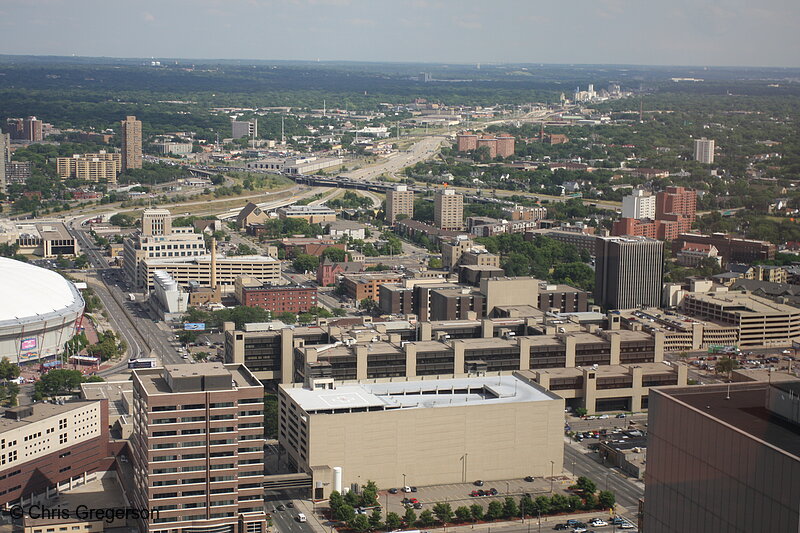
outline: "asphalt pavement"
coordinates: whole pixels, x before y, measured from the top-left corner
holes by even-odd
[[[638,509],[638,500],[644,496],[644,484],[630,479],[616,469],[604,465],[599,462],[599,454],[574,444],[565,442],[564,465],[564,471],[574,471],[575,476],[586,476],[595,482],[599,490],[610,490],[615,493],[617,504],[624,507],[626,512],[620,513],[629,518],[634,518]]]

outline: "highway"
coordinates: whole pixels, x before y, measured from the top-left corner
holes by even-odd
[[[368,181],[373,180],[384,174],[392,175],[406,167],[410,166],[434,156],[441,144],[446,138],[443,136],[429,136],[423,138],[412,146],[410,150],[393,154],[389,156],[379,164],[340,174],[348,178],[359,181]]]

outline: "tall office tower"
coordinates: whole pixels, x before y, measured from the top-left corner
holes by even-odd
[[[122,170],[142,168],[142,122],[137,120],[135,116],[128,116],[122,122]]]
[[[0,192],[6,193],[8,175],[8,171],[10,166],[10,152],[9,148],[10,142],[10,135],[5,133],[0,133]]]
[[[133,370],[133,430],[130,443],[134,473],[133,499],[137,508],[159,510],[159,516],[140,521],[138,530],[149,533],[169,531],[190,532],[262,533],[266,531],[266,516],[264,512],[264,463],[263,386],[243,364],[204,363],[172,365],[162,368]]]
[[[34,116],[30,116],[25,118],[23,122],[23,139],[29,141],[39,141],[43,140],[43,122]]]
[[[683,187],[669,186],[665,190],[658,193],[656,197],[656,218],[661,219],[667,214],[674,214],[689,218],[693,223],[696,216],[697,192],[693,189],[688,189]]]
[[[457,193],[452,189],[445,189],[440,191],[435,195],[434,214],[434,221],[436,226],[441,229],[457,231],[463,229],[463,196]]]
[[[646,219],[654,220],[656,217],[656,196],[653,196],[651,192],[640,189],[634,189],[631,195],[623,197],[622,206],[622,218],[637,219],[637,220]]]
[[[394,189],[388,190],[386,198],[386,213],[385,220],[388,225],[394,225],[397,220],[397,215],[405,215],[409,218],[413,218],[414,194],[406,185],[397,185]]]
[[[147,209],[143,212],[142,219],[142,235],[151,236],[157,235],[162,236],[166,236],[172,234],[172,225],[171,227],[172,218],[171,213],[166,209]]]
[[[239,121],[233,120],[231,121],[232,131],[232,138],[237,139],[244,137],[253,138],[253,139],[258,136],[257,127],[257,118],[249,121]]]
[[[708,531],[744,532],[757,531],[800,531],[800,484],[800,381],[791,379],[785,374],[776,372],[770,383],[765,381],[682,387],[659,387],[650,389],[648,404],[650,412],[648,434],[646,485],[641,530],[650,533],[698,533]]]
[[[638,307],[642,305],[658,307],[661,302],[664,255],[664,242],[644,237],[625,237],[597,237],[596,253],[596,282],[594,292],[595,302],[607,309],[628,309]]]
[[[699,162],[706,164],[710,164],[714,163],[715,141],[704,138],[694,140],[694,159]]]

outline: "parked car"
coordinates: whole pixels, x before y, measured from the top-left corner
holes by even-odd
[[[403,490],[404,493],[408,493],[412,492],[410,486],[404,486],[402,490]]]
[[[593,527],[598,527],[607,526],[608,524],[607,522],[599,518],[594,518],[588,523]]]
[[[532,476],[527,476],[523,479],[527,482],[532,482],[534,481],[534,477]]]
[[[484,482],[481,480],[476,480],[474,483],[474,485],[480,487],[484,485]]]
[[[621,419],[627,418],[625,417],[627,416],[623,413],[621,413],[616,415],[616,418]]]
[[[479,496],[479,494],[477,490],[472,490],[470,494],[471,497],[475,497]]]
[[[391,494],[397,494],[399,492],[397,488],[391,488],[387,491]]]
[[[492,488],[488,491],[486,491],[492,495],[497,495],[498,493],[497,489],[496,488]]]
[[[565,524],[562,523],[556,524],[553,529],[556,530],[568,530],[569,528],[570,527]]]
[[[412,493],[416,493],[418,490],[416,486],[411,486],[410,488]]]
[[[413,504],[413,507],[416,509],[422,509],[422,504],[421,502],[417,502]]]

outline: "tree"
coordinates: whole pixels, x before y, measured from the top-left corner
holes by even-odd
[[[575,409],[575,414],[576,416],[581,417],[585,416],[588,412],[586,408],[584,407],[579,407]]]
[[[455,516],[457,521],[462,523],[471,520],[472,516],[470,508],[466,506],[460,506],[455,509]]]
[[[568,511],[574,511],[578,510],[582,508],[583,504],[582,498],[574,494],[567,497],[568,505]]]
[[[363,514],[357,514],[350,520],[348,522],[349,527],[356,531],[360,533],[367,531],[370,527],[370,522],[367,516]]]
[[[613,509],[616,502],[615,495],[612,491],[600,491],[598,498],[598,505],[600,509]]]
[[[562,494],[556,494],[553,495],[550,499],[551,507],[552,511],[557,512],[564,512],[570,509],[569,501],[567,497]]]
[[[485,515],[488,520],[497,520],[503,518],[504,512],[504,506],[500,501],[494,500],[489,503],[487,510]]]
[[[351,506],[355,508],[361,505],[361,499],[359,495],[353,491],[349,491],[349,492],[345,494],[344,499],[346,504]]]
[[[417,515],[411,507],[407,508],[403,518],[403,520],[407,527],[411,527],[415,524],[417,520]]]
[[[442,259],[434,257],[429,260],[428,264],[428,268],[433,269],[440,269],[444,266],[443,265]]]
[[[344,506],[344,500],[340,492],[335,490],[331,492],[329,499],[329,506],[331,513],[332,518],[337,518],[340,509],[343,504]],[[267,400],[267,396],[265,396],[265,407]],[[275,403],[277,407],[277,397]]]
[[[470,505],[470,512],[473,520],[475,521],[482,520],[484,516],[484,511],[483,507],[479,504],[475,503]]]
[[[542,514],[547,514],[551,512],[552,507],[551,502],[551,498],[542,495],[537,497],[534,503],[535,510]]]
[[[423,527],[430,527],[435,524],[435,519],[433,513],[429,510],[426,509],[420,513],[419,520],[418,519],[419,524]]]
[[[367,312],[372,312],[377,306],[377,304],[372,298],[368,297],[363,299],[359,302],[359,308]]]
[[[295,271],[300,272],[311,272],[316,271],[319,264],[319,259],[313,255],[305,254],[299,254],[294,260],[292,265]]]
[[[519,516],[520,514],[519,508],[516,502],[513,498],[509,496],[504,499],[503,506],[503,513],[504,517],[509,518],[513,518]]]
[[[370,516],[369,515],[369,520],[370,528],[374,530],[380,529],[382,526],[382,516],[381,509],[376,507],[373,510]]]
[[[345,261],[347,253],[342,249],[330,246],[324,250],[320,257],[320,261],[324,261],[326,259],[333,262],[341,262]]]
[[[598,500],[597,496],[593,493],[584,494],[583,509],[588,510],[592,510],[597,508],[598,504]]]
[[[715,366],[715,370],[717,373],[724,374],[729,378],[733,370],[738,369],[738,363],[736,360],[726,356],[727,357],[722,357],[716,362]]]
[[[350,523],[356,515],[355,510],[353,506],[345,502],[344,502],[339,506],[334,518],[342,522]]]
[[[17,397],[20,391],[19,385],[15,382],[8,382],[0,385],[0,404],[1,404],[7,407],[13,407],[17,405]]]
[[[366,484],[362,487],[361,492],[361,506],[365,507],[369,507],[373,506],[378,505],[378,495],[377,497],[378,490],[377,486],[374,481],[368,480]]]
[[[40,401],[46,397],[53,397],[68,394],[77,389],[84,380],[84,376],[77,370],[56,369],[50,371],[39,379],[36,383],[34,389],[34,399]]]
[[[385,527],[388,531],[392,531],[396,530],[400,528],[402,524],[402,520],[398,514],[394,512],[389,512],[386,517],[385,523]]]
[[[136,220],[132,216],[120,213],[110,216],[109,222],[113,225],[123,227],[131,227],[136,224]]]
[[[432,510],[433,513],[440,522],[445,523],[451,522],[453,518],[453,512],[450,504],[446,502],[440,502],[435,504]]]
[[[584,476],[580,476],[577,480],[575,487],[578,490],[583,494],[594,494],[597,489],[596,484],[590,479]]]
[[[521,496],[519,504],[520,510],[520,514],[526,516],[534,514],[535,510],[535,505],[533,499],[528,495],[526,495],[522,497]]]
[[[17,378],[20,374],[20,370],[18,365],[11,363],[7,357],[3,357],[0,361],[0,380],[8,380]]]

